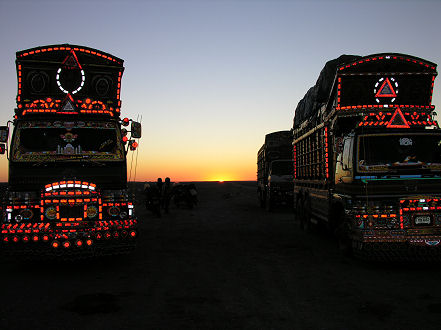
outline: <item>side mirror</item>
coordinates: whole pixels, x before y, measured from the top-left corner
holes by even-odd
[[[8,139],[9,133],[9,128],[6,126],[0,126],[0,143],[6,143]]]
[[[131,127],[131,137],[134,138],[141,138],[142,132],[141,128],[141,124],[137,122],[133,121],[132,120]]]
[[[6,145],[3,143],[1,143],[0,146],[0,154],[5,154],[6,149]]]

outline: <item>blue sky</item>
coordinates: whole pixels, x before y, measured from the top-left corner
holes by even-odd
[[[15,51],[43,45],[62,43],[77,44],[99,49],[124,59],[126,69],[123,77],[121,98],[123,115],[136,119],[142,116],[143,132],[138,157],[137,180],[146,180],[167,176],[181,180],[233,179],[240,180],[255,179],[256,155],[266,133],[291,128],[296,104],[315,82],[325,62],[342,54],[367,55],[382,52],[408,53],[441,65],[440,19],[441,1],[184,1],[12,1],[0,0],[0,107],[0,122],[4,123],[12,118],[16,94]],[[438,109],[441,105],[441,85],[438,78],[435,83],[433,103]],[[0,160],[0,180],[6,180],[6,160]]]

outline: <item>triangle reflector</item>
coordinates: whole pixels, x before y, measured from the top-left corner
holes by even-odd
[[[410,128],[410,127],[403,114],[399,107],[397,107],[392,117],[387,126],[387,128]]]
[[[386,78],[376,94],[375,97],[379,98],[380,97],[396,97],[397,95],[389,79],[390,78]]]
[[[77,68],[82,69],[77,57],[74,51],[72,50],[70,54],[65,59],[62,64],[63,64],[64,67],[71,69],[75,69]]]
[[[64,106],[63,109],[63,111],[70,112],[75,111],[75,110],[71,102],[68,100]]]

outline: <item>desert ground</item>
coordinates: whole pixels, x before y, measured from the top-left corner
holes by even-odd
[[[359,260],[341,254],[335,241],[322,231],[307,234],[301,231],[291,209],[284,206],[270,213],[258,207],[255,182],[197,183],[200,204],[194,209],[172,207],[169,213],[159,218],[146,211],[139,188],[137,211],[140,227],[137,249],[131,255],[69,262],[53,261],[26,261],[1,258],[0,286],[0,329],[291,329],[439,329],[441,322],[441,265],[381,264]]]

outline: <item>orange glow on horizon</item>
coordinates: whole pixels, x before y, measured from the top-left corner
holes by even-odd
[[[166,148],[160,147],[154,144],[148,145],[140,143],[139,147],[136,151],[127,153],[127,181],[147,182],[145,181],[154,182],[160,177],[164,180],[167,176],[174,182],[221,181],[256,181],[256,164],[255,153],[256,147],[252,148],[247,148],[246,152],[222,146],[218,148],[201,147],[190,150],[183,148],[171,151]],[[0,157],[0,182],[8,182],[8,161],[6,157]]]

